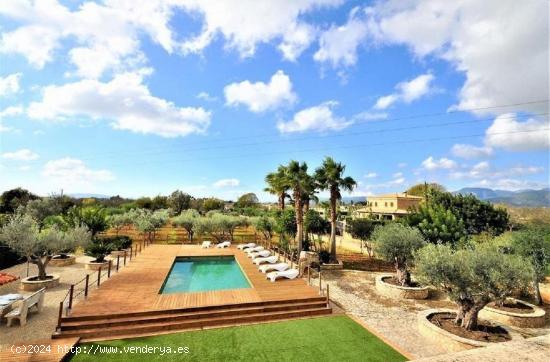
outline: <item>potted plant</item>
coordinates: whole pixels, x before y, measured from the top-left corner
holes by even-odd
[[[396,275],[381,275],[376,278],[376,287],[378,292],[385,296],[394,298],[415,299],[427,299],[429,292],[428,288],[412,281],[409,269],[414,257],[414,253],[419,249],[425,245],[425,241],[418,230],[396,222],[376,227],[373,232],[372,237],[376,254],[386,261],[393,263],[396,271]]]
[[[37,223],[31,216],[23,214],[15,214],[10,219],[6,225],[0,230],[0,237],[10,248],[26,257],[28,261],[36,266],[38,271],[37,275],[28,277],[21,280],[21,288],[26,291],[32,291],[41,289],[43,287],[51,288],[59,284],[59,275],[51,274],[47,274],[46,268],[54,256],[64,250],[73,249],[79,246],[86,246],[90,239],[90,234],[86,227],[80,226],[69,228],[65,231],[61,230],[56,226],[50,228],[39,230],[40,229]]]
[[[133,243],[131,238],[127,236],[122,235],[118,236],[112,237],[102,239],[105,244],[110,244],[111,248],[111,256],[116,258],[117,256],[121,256],[121,257],[130,252],[130,248]]]
[[[96,270],[103,269],[108,266],[108,262],[105,258],[112,250],[114,247],[103,239],[95,239],[85,250],[85,254],[93,258],[93,259],[85,264],[85,268],[89,270]]]
[[[457,311],[432,309],[420,312],[418,321],[421,333],[442,343],[443,341],[455,350],[489,345],[492,342],[507,341],[518,336],[504,327],[493,325],[491,322],[479,322],[479,312],[491,302],[501,302],[526,286],[532,279],[533,271],[531,265],[518,255],[504,253],[492,243],[481,244],[465,249],[454,250],[449,245],[429,245],[418,251],[415,258],[416,274],[420,280],[446,292],[451,300],[457,304]]]

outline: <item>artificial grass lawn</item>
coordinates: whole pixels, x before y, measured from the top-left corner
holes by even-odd
[[[170,347],[174,350],[180,347],[189,347],[189,354],[131,354],[127,353],[105,354],[87,354],[81,353],[71,358],[72,362],[105,360],[106,361],[266,361],[278,360],[283,361],[318,361],[403,361],[407,359],[347,316],[333,316],[289,321],[187,332],[140,338],[81,344],[81,347],[93,350],[98,345],[103,348],[117,346],[119,351],[125,347],[136,346],[141,347],[145,346]]]

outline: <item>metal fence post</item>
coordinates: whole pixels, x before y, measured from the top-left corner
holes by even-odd
[[[108,270],[107,277],[110,278],[111,274],[111,272],[112,260],[109,260],[108,266]]]
[[[322,282],[321,271],[319,271],[319,291],[320,295],[322,291]]]
[[[120,259],[120,255],[117,255],[117,259],[116,270],[118,273],[119,269]]]
[[[87,274],[85,280],[85,285],[84,296],[86,297],[88,296],[89,282],[89,274]]]
[[[58,319],[57,324],[56,330],[58,330],[58,332],[61,328],[61,324],[63,309],[63,301],[61,301],[59,305]]]
[[[69,294],[69,300],[68,309],[72,309],[72,305],[74,292],[74,284],[71,284]]]
[[[99,287],[100,286],[101,274],[101,267],[99,267],[98,272],[97,286]]]

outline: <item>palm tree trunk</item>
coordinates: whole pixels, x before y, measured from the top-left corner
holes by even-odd
[[[331,226],[330,245],[331,243],[330,256],[331,262],[337,262],[336,251],[336,221],[337,217],[336,208],[336,197],[335,193],[331,189],[330,202],[330,220]]]
[[[284,211],[285,207],[285,194],[283,193],[279,195],[278,205],[280,210],[283,211]]]
[[[295,193],[294,197],[295,199],[295,207],[296,219],[297,229],[296,240],[298,248],[298,255],[300,254],[302,250],[303,236],[303,215],[302,202],[300,193]]]

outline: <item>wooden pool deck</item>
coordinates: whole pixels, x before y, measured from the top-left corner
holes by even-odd
[[[104,281],[99,289],[91,291],[87,299],[74,304],[71,314],[72,317],[80,316],[105,315],[167,310],[174,309],[233,304],[240,304],[319,297],[318,288],[310,286],[302,279],[289,280],[281,279],[273,283],[266,279],[264,274],[259,272],[258,268],[245,253],[233,247],[226,249],[203,249],[195,245],[152,245],[147,248],[118,273],[108,280]],[[217,255],[234,255],[253,288],[245,289],[186,293],[158,294],[176,256],[215,256]]]

